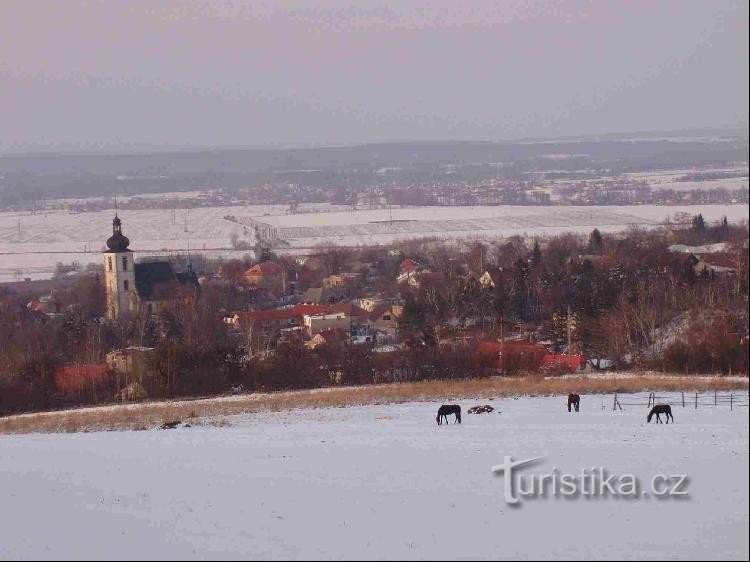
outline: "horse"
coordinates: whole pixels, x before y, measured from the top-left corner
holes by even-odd
[[[455,415],[455,423],[461,423],[461,409],[459,405],[443,405],[439,408],[436,420],[438,425],[442,425],[442,420],[444,417],[446,425],[448,423],[448,415]]]
[[[569,412],[571,412],[571,406],[574,406],[576,412],[579,412],[580,396],[572,393],[568,395],[567,407]]]
[[[647,421],[649,424],[655,413],[656,416],[656,423],[662,423],[660,419],[660,414],[666,414],[667,421],[666,422],[668,425],[670,418],[674,424],[674,418],[672,414],[671,406],[667,404],[660,404],[654,406],[651,410],[647,417]]]

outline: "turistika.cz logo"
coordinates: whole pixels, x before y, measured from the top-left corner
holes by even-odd
[[[492,472],[504,478],[504,497],[507,504],[518,505],[521,498],[556,497],[575,498],[579,497],[594,498],[620,497],[633,499],[647,497],[651,494],[658,498],[687,498],[689,493],[685,490],[689,481],[687,475],[671,475],[657,474],[651,478],[650,487],[647,491],[636,476],[631,474],[612,475],[603,467],[584,468],[577,474],[560,473],[557,468],[553,468],[551,473],[527,475],[520,474],[520,469],[539,463],[543,457],[514,461],[511,456],[505,456],[503,464],[492,466]]]

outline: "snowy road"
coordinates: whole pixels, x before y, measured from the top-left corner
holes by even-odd
[[[568,414],[560,398],[501,399],[491,402],[502,414],[464,415],[463,425],[435,426],[436,403],[282,412],[230,418],[231,428],[196,427],[166,431],[0,436],[0,558],[349,558],[484,558],[594,558],[739,559],[748,557],[748,407],[675,408],[676,425],[646,424],[643,406],[616,412],[602,409],[603,398],[583,396],[581,414]],[[515,458],[546,457],[529,472],[578,471],[601,466],[614,473],[634,473],[647,484],[655,473],[689,475],[688,499],[623,498],[525,498],[520,508],[507,505],[503,498],[503,480],[490,472],[508,454]],[[475,403],[462,401],[464,410]]]

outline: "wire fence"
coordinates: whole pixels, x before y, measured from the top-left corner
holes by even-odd
[[[731,410],[750,406],[750,392],[716,392],[653,392],[628,394],[622,395],[614,394],[611,406],[613,410],[622,410],[628,408],[640,407],[647,408],[659,404],[667,404],[671,406],[696,409],[708,407],[725,407]]]

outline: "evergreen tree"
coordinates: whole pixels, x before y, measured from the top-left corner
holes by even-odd
[[[535,240],[532,252],[532,263],[535,268],[540,266],[542,263],[542,255],[539,244],[537,240]]]
[[[413,294],[409,291],[406,295],[402,312],[399,321],[399,331],[406,337],[412,337],[423,330],[425,323],[425,316],[423,311]]]
[[[603,251],[604,244],[602,235],[598,229],[594,229],[591,233],[589,237],[588,252],[593,255],[600,255]]]
[[[692,229],[695,231],[701,232],[705,230],[706,225],[705,224],[705,220],[700,213],[692,218]]]

